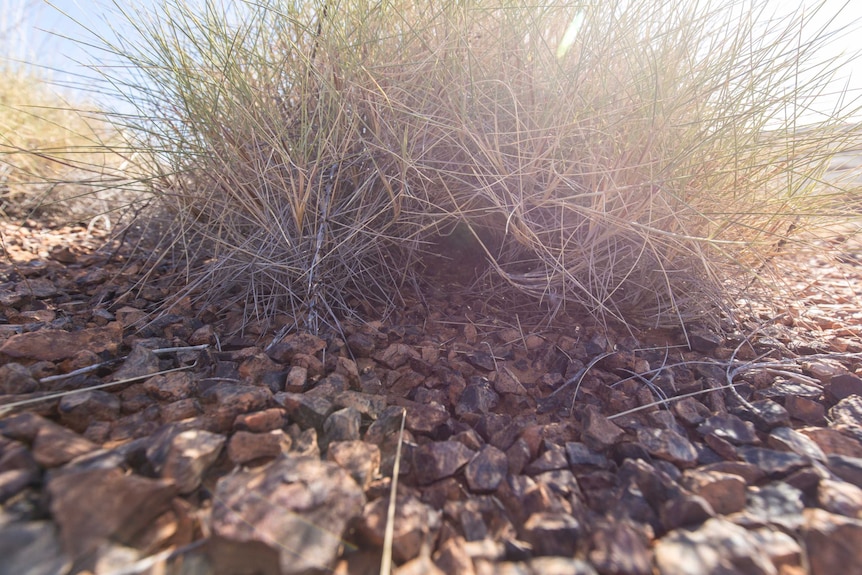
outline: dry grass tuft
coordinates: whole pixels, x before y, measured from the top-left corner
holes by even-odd
[[[835,213],[852,190],[823,183],[830,157],[848,146],[854,135],[841,114],[801,131],[795,126],[837,63],[812,60],[827,35],[804,36],[806,13],[772,22],[745,2],[668,2],[524,3],[505,0],[364,1],[358,0],[295,2],[268,0],[223,8],[212,2],[199,11],[181,2],[168,4],[157,14],[124,13],[140,34],[139,43],[108,43],[110,50],[136,68],[141,80],[124,84],[140,115],[127,120],[136,131],[135,150],[148,157],[153,189],[170,215],[174,231],[158,259],[181,253],[186,291],[223,305],[244,304],[247,320],[266,320],[285,311],[312,331],[353,312],[382,311],[398,303],[400,292],[435,237],[459,226],[475,238],[487,258],[493,286],[532,295],[555,311],[567,306],[584,307],[599,318],[637,326],[682,325],[695,319],[712,323],[752,281],[769,280],[770,261]]]

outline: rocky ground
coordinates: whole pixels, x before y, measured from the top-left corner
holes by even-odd
[[[574,319],[539,332],[520,330],[512,317],[483,316],[480,305],[444,286],[385,323],[345,327],[344,337],[291,333],[270,347],[264,338],[224,336],[239,318],[181,308],[138,331],[134,326],[167,295],[157,284],[128,294],[140,271],[125,253],[85,230],[4,226],[0,287],[0,526],[0,574],[208,574],[378,573],[394,467],[400,465],[392,546],[397,573],[670,575],[741,574],[862,575],[862,288],[853,274],[811,256],[794,278],[798,297],[777,320],[757,316],[738,334],[721,337],[693,329],[687,342],[681,333],[602,330]],[[400,458],[396,458],[402,414],[407,414]]]

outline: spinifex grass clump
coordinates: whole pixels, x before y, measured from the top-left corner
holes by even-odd
[[[132,179],[125,171],[129,164],[115,127],[94,111],[75,106],[53,89],[44,75],[34,69],[10,62],[0,62],[0,214],[15,220],[36,217],[67,223],[78,221],[88,222],[97,216],[104,216],[109,226],[116,218],[113,213],[127,207],[137,197],[132,190]]]
[[[142,81],[126,84],[138,110],[138,147],[151,158],[156,190],[176,225],[170,242],[184,254],[192,291],[226,303],[244,301],[249,319],[288,311],[310,326],[361,306],[393,303],[428,240],[459,222],[480,240],[497,283],[559,307],[577,303],[598,316],[638,325],[680,325],[695,317],[712,321],[742,286],[765,273],[772,257],[812,222],[820,222],[840,191],[816,186],[831,156],[849,138],[838,117],[797,133],[797,117],[824,86],[831,63],[811,74],[813,51],[828,38],[819,35],[800,41],[804,15],[769,23],[745,2],[653,2],[527,3],[504,0],[266,1],[220,7],[209,2],[200,12],[182,3],[168,6],[157,17],[129,14],[141,34],[140,45],[116,44],[110,49],[136,66]]]

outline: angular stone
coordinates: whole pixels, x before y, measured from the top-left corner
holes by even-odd
[[[35,469],[4,469],[0,466],[0,504],[2,504],[29,486],[38,484],[40,477],[39,471]]]
[[[192,398],[187,398],[170,403],[161,407],[161,421],[166,424],[181,421],[199,416],[203,411],[198,399]]]
[[[228,418],[231,424],[238,414],[263,410],[274,397],[268,388],[244,385],[240,385],[224,382],[219,382],[200,393],[200,400],[204,403],[212,403],[216,405],[216,410],[215,416]]]
[[[832,427],[839,424],[850,425],[859,425],[862,420],[862,396],[852,395],[841,400],[828,411]]]
[[[811,575],[833,575],[843,573],[850,573],[853,566],[862,565],[862,520],[836,515],[820,509],[804,509],[801,533],[807,549]]]
[[[381,451],[377,445],[355,440],[357,441],[334,442],[329,444],[327,451],[327,460],[334,462],[349,472],[358,485],[365,491],[379,473],[381,462]]]
[[[447,425],[451,418],[449,413],[444,407],[437,404],[413,404],[406,407],[406,420],[405,427],[413,432],[423,434],[434,435],[437,430],[443,426]]]
[[[537,458],[526,466],[525,473],[531,475],[535,475],[549,471],[555,470],[568,469],[568,461],[565,450],[557,446],[553,446],[552,448],[548,449]]]
[[[420,355],[414,348],[402,343],[393,343],[383,350],[378,352],[373,355],[374,359],[386,367],[393,370],[398,368],[406,364],[412,359],[421,359]]]
[[[700,496],[683,492],[663,503],[659,510],[659,516],[662,526],[669,531],[678,527],[699,525],[711,517],[715,516],[715,512],[707,500]]]
[[[0,525],[0,555],[3,559],[0,571],[5,575],[27,574],[38,575],[64,574],[69,572],[72,566],[72,560],[63,550],[57,526],[51,521],[34,521],[30,522],[11,522]]]
[[[85,329],[74,332],[46,329],[10,336],[0,347],[0,357],[21,358],[49,361],[58,361],[72,357],[80,351],[85,350],[95,353],[105,352],[111,355],[115,355],[122,338],[122,329],[119,323],[113,322],[103,327]]]
[[[440,514],[421,502],[417,497],[400,495],[396,499],[392,549],[393,560],[400,562],[405,562],[418,556],[424,542],[439,526]],[[383,548],[389,501],[387,496],[367,504],[358,523],[357,530],[364,540],[373,547]]]
[[[637,431],[637,438],[641,445],[645,447],[650,454],[656,457],[670,462],[680,467],[691,467],[697,462],[697,451],[688,439],[669,429],[650,429],[642,428]]]
[[[759,444],[760,441],[755,431],[755,427],[751,422],[745,421],[734,415],[730,414],[719,414],[711,417],[698,426],[697,430],[700,434],[705,436],[711,434],[730,442],[735,445],[752,445]]]
[[[507,474],[509,462],[505,453],[492,445],[486,445],[470,460],[465,469],[465,477],[471,491],[478,493],[491,492],[496,490]]]
[[[169,509],[171,500],[178,492],[172,481],[161,479],[155,480],[127,474],[118,468],[107,468],[65,473],[49,479],[47,487],[52,515],[60,529],[64,550],[71,556],[75,558],[91,553],[104,543],[112,541],[128,544],[136,534],[158,516]]]
[[[470,365],[484,372],[492,372],[496,370],[496,365],[494,357],[490,353],[479,351],[465,354],[464,358]]]
[[[299,354],[313,356],[324,349],[327,346],[325,341],[311,334],[305,332],[290,334],[285,337],[279,342],[271,346],[266,352],[271,359],[279,363],[285,364],[289,363]]]
[[[332,402],[323,397],[306,394],[301,394],[281,392],[275,395],[275,401],[284,407],[289,418],[304,428],[313,428],[321,430],[327,417],[333,410]]]
[[[827,467],[836,475],[842,479],[849,482],[858,487],[862,488],[862,458],[850,457],[839,455],[829,455],[827,458]]]
[[[114,381],[123,381],[130,379],[151,375],[159,371],[159,358],[154,354],[150,348],[142,345],[135,345],[118,370],[114,373],[112,377]]]
[[[776,575],[776,570],[769,559],[761,553],[757,546],[757,540],[745,529],[721,518],[711,518],[695,530],[681,529],[670,532],[658,541],[654,549],[656,566],[660,575],[702,575],[706,574],[723,575],[742,573],[749,575]]]
[[[742,446],[737,450],[742,460],[752,464],[763,470],[768,476],[784,476],[803,467],[810,465],[811,461],[809,457],[798,455],[794,453],[779,451],[765,448],[746,446]]]
[[[308,371],[306,367],[297,365],[291,367],[286,376],[284,391],[294,393],[301,393],[308,390],[311,383],[308,377]]]
[[[821,479],[817,488],[817,500],[821,508],[832,513],[846,516],[857,519],[862,519],[862,488],[852,484],[841,481],[836,481],[829,479]]]
[[[787,396],[784,404],[786,409],[791,417],[807,424],[820,424],[825,420],[826,412],[825,406],[819,402],[805,397]]]
[[[0,395],[16,395],[30,393],[38,389],[38,383],[32,376],[29,369],[23,365],[16,363],[10,362],[0,366]]]
[[[165,374],[152,377],[143,382],[143,388],[147,395],[159,401],[168,402],[173,402],[189,398],[197,393],[197,385],[189,372],[175,372],[173,373]]]
[[[776,427],[789,425],[790,417],[786,409],[778,403],[770,399],[763,399],[754,401],[750,403],[750,408],[746,406],[738,408],[735,412],[743,418],[752,422],[759,431],[767,432]]]
[[[485,414],[495,409],[498,404],[500,399],[499,395],[495,392],[488,381],[482,378],[476,378],[478,381],[471,383],[464,389],[455,408],[455,412],[457,416]]]
[[[812,439],[821,449],[827,455],[840,455],[852,457],[862,458],[862,442],[859,441],[835,429],[806,427],[798,430],[801,433]]]
[[[683,477],[683,485],[695,494],[704,498],[717,514],[725,515],[742,510],[746,504],[746,484],[744,479],[738,475],[713,471],[705,471],[697,469],[686,471]]]
[[[775,525],[791,532],[800,526],[802,519],[802,511],[804,507],[801,491],[783,482],[775,482],[762,487],[749,487],[746,507],[741,517],[737,518],[737,522],[750,526],[758,526]]]
[[[376,342],[374,338],[366,334],[360,332],[356,332],[348,336],[346,343],[353,355],[359,358],[368,358],[373,354],[376,348]]]
[[[245,431],[238,431],[234,433],[229,442],[227,451],[229,459],[234,463],[240,465],[264,458],[274,458],[289,451],[292,446],[292,439],[280,429],[267,432],[256,433]]]
[[[413,467],[418,484],[428,484],[443,478],[452,476],[473,457],[474,452],[459,442],[453,441],[442,441],[429,443],[418,447],[415,451],[413,457]]]
[[[576,518],[569,514],[558,512],[538,512],[529,516],[523,527],[525,540],[533,546],[534,551],[537,555],[556,556],[574,556],[582,533],[582,527]]]
[[[79,435],[67,429],[53,424],[42,426],[37,433],[32,446],[33,457],[42,467],[49,468],[57,467],[66,463],[79,456],[98,449],[98,446]]]
[[[323,427],[323,443],[328,444],[331,442],[359,440],[360,436],[361,415],[359,411],[353,408],[348,407],[331,413],[324,422]]]
[[[444,541],[435,555],[434,563],[442,572],[450,574],[455,573],[466,575],[475,575],[475,571],[472,559],[465,549],[465,541],[463,537],[456,536]]]
[[[266,410],[251,413],[241,414],[237,416],[234,422],[234,429],[238,431],[246,431],[254,433],[263,433],[283,428],[286,422],[286,413],[284,409],[280,408],[271,408]]]
[[[613,523],[605,523],[595,526],[591,529],[589,559],[591,564],[601,573],[607,573],[633,575],[652,575],[652,560],[647,539],[644,534],[636,529],[630,523],[621,521]]]
[[[625,434],[624,430],[602,415],[599,410],[591,406],[587,406],[586,415],[584,425],[583,438],[588,447],[597,450],[603,450],[615,444],[622,439]]]
[[[862,397],[862,379],[852,374],[843,374],[830,377],[829,385],[826,385],[825,390],[835,401],[840,401],[852,395]]]
[[[711,410],[694,398],[690,397],[678,401],[673,404],[674,411],[679,418],[689,426],[695,426],[700,424],[710,416]]]
[[[761,553],[769,558],[780,573],[784,572],[783,567],[795,573],[794,568],[800,565],[802,556],[802,549],[797,539],[779,530],[772,528],[762,528],[749,531],[757,548]]]
[[[727,473],[740,476],[747,485],[752,485],[756,484],[766,477],[766,473],[755,465],[749,463],[738,461],[726,461],[702,466],[697,471]]]
[[[201,430],[188,430],[176,434],[172,439],[160,474],[162,478],[172,480],[181,494],[186,494],[190,493],[199,487],[203,476],[209,468],[217,459],[225,442],[225,436]]]
[[[365,499],[362,491],[348,473],[336,464],[312,457],[285,455],[262,467],[234,473],[220,479],[216,485],[211,521],[211,527],[217,542],[211,551],[214,564],[221,565],[226,561],[242,565],[244,560],[254,561],[253,556],[277,557],[276,571],[286,575],[331,571],[342,544],[342,538],[349,522],[360,515]]]
[[[355,409],[360,412],[363,416],[376,420],[385,410],[387,405],[386,398],[382,396],[369,394],[348,390],[336,394],[333,400],[334,407],[338,409],[350,407]]]
[[[767,440],[767,444],[771,447],[777,449],[792,452],[798,455],[822,462],[826,462],[826,456],[818,445],[805,435],[788,427],[779,427],[772,430]]]
[[[510,394],[518,396],[525,396],[527,393],[526,388],[510,372],[504,371],[498,371],[494,380],[493,385],[495,391],[500,394]]]
[[[66,426],[78,433],[83,433],[92,421],[114,421],[120,417],[121,401],[116,395],[100,390],[91,390],[66,396],[61,399],[58,406],[61,422]]]
[[[609,465],[608,460],[605,456],[591,451],[585,444],[577,442],[566,442],[565,447],[568,460],[571,467],[575,470],[583,469],[592,467],[605,468]]]

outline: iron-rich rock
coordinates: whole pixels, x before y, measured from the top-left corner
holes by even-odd
[[[553,445],[545,451],[537,458],[526,466],[525,472],[530,475],[535,475],[554,470],[567,469],[569,465],[565,450],[558,446]]]
[[[287,335],[279,342],[271,346],[266,352],[271,359],[279,363],[284,364],[290,363],[298,354],[313,356],[324,349],[326,346],[326,342],[320,338],[311,334],[302,332]]]
[[[254,433],[263,433],[283,428],[286,422],[286,413],[284,409],[280,408],[272,408],[257,412],[241,414],[237,416],[234,422],[234,429],[240,431],[246,431]]]
[[[457,416],[485,414],[493,410],[498,404],[500,399],[499,395],[495,392],[488,381],[483,378],[477,378],[472,382],[463,391],[455,408],[455,412]]]
[[[714,516],[715,512],[707,500],[698,495],[682,492],[661,504],[659,511],[659,518],[664,529],[668,531],[680,527],[697,525]]]
[[[280,573],[288,575],[332,570],[342,542],[342,536],[349,522],[360,514],[365,501],[362,491],[349,474],[336,464],[305,456],[285,455],[263,467],[233,473],[220,479],[216,486],[210,527],[218,541],[210,547],[214,564],[220,564],[229,557],[235,564],[247,559],[251,564],[259,553],[277,557]]]
[[[725,515],[742,510],[746,504],[746,484],[744,479],[738,475],[716,471],[705,471],[697,469],[685,471],[682,483],[689,490],[705,499],[717,514]]]
[[[810,465],[810,458],[793,453],[764,448],[748,446],[743,446],[738,449],[739,455],[743,461],[753,464],[765,472],[768,476],[779,477],[784,476],[803,467]]]
[[[17,395],[30,393],[38,389],[38,383],[32,376],[28,368],[18,363],[9,362],[4,365],[0,365],[0,395]]]
[[[72,431],[54,424],[48,424],[42,426],[37,433],[33,442],[32,450],[34,459],[43,467],[48,468],[57,467],[66,463],[79,456],[96,450],[98,446]]]
[[[584,424],[583,437],[584,442],[592,449],[599,450],[604,450],[620,441],[625,434],[624,430],[615,424],[600,413],[598,409],[588,406],[586,410],[586,415]]]
[[[802,519],[802,511],[804,507],[801,491],[783,482],[776,482],[763,487],[749,486],[746,508],[736,519],[738,523],[750,526],[763,526],[774,525],[791,532],[800,526]]]
[[[839,455],[829,455],[827,458],[827,465],[829,470],[842,479],[849,482],[858,487],[862,488],[862,458]]]
[[[651,555],[648,545],[648,539],[644,533],[625,521],[611,523],[602,523],[592,527],[589,542],[590,550],[588,556],[591,564],[602,574],[629,575],[652,575],[652,569]]]
[[[83,392],[65,396],[59,401],[58,410],[62,423],[77,433],[83,433],[92,421],[114,421],[120,417],[120,401],[117,396],[102,390],[90,390]]]
[[[215,462],[219,455],[225,442],[225,436],[200,430],[188,430],[176,434],[172,438],[161,471],[161,476],[166,479],[172,480],[180,493],[186,494],[190,493],[199,487],[203,476],[211,465]]]
[[[826,456],[818,445],[805,435],[788,427],[779,427],[772,430],[768,438],[767,443],[770,447],[781,450],[792,452],[798,455],[818,461],[825,462]]]
[[[417,482],[424,485],[453,475],[473,457],[474,452],[459,442],[453,441],[442,441],[429,443],[418,447],[414,452],[412,462]]]
[[[49,361],[57,361],[72,357],[83,349],[95,353],[104,353],[115,354],[122,338],[122,329],[119,323],[111,322],[105,326],[80,330],[75,332],[47,329],[13,335],[6,340],[0,347],[0,358],[20,358]]]
[[[325,420],[323,426],[323,443],[327,446],[330,442],[359,440],[360,436],[361,415],[359,411],[353,408],[349,407],[332,412]]]
[[[843,424],[848,425],[859,425],[862,420],[862,396],[855,395],[851,395],[842,399],[829,410],[829,414],[831,425]]]
[[[275,401],[284,407],[290,420],[295,422],[303,428],[312,428],[321,430],[326,419],[333,410],[332,402],[321,396],[310,395],[306,393],[301,394],[295,393],[281,392],[275,395]]]
[[[725,440],[735,445],[755,445],[761,443],[756,433],[754,424],[743,420],[735,415],[726,413],[712,416],[698,426],[697,430],[702,436],[712,435]]]
[[[289,451],[292,446],[292,439],[279,428],[268,432],[256,433],[245,431],[237,431],[230,438],[227,449],[228,458],[234,463],[240,465],[265,458],[274,458]]]
[[[643,429],[637,430],[638,441],[648,450],[651,455],[670,462],[680,467],[691,467],[697,462],[697,451],[688,439],[669,429]]]
[[[534,551],[537,555],[556,556],[574,556],[583,530],[577,519],[570,514],[559,512],[538,512],[529,516],[523,527],[524,539],[533,546]]]
[[[862,519],[862,488],[846,482],[827,479],[821,479],[818,484],[817,489],[817,501],[821,508],[832,513],[846,516],[857,519]]]
[[[129,544],[134,536],[170,507],[170,500],[179,492],[172,481],[161,479],[155,480],[127,474],[118,468],[108,468],[65,473],[49,479],[47,487],[52,515],[60,530],[65,552],[75,559],[94,552],[100,545],[110,541]]]
[[[808,553],[811,575],[832,575],[840,573],[850,573],[862,564],[862,520],[849,518],[819,509],[804,509],[801,531]]]
[[[381,452],[377,445],[355,440],[356,441],[334,442],[329,444],[327,452],[327,460],[334,462],[349,472],[358,485],[365,491],[378,474],[381,463]]]
[[[485,445],[469,462],[465,469],[465,475],[469,488],[476,493],[490,492],[495,491],[507,474],[509,463],[506,454],[492,445]]]
[[[712,518],[696,529],[677,529],[662,537],[655,546],[655,562],[660,575],[718,575],[744,573],[748,575],[776,575],[777,571],[767,556],[761,553],[757,546],[757,540],[747,530],[721,518]]]
[[[440,527],[440,513],[433,510],[415,497],[399,495],[396,500],[392,550],[393,558],[399,562],[405,562],[418,556],[424,542]],[[389,498],[381,498],[366,505],[358,522],[357,530],[368,544],[379,548],[383,547]]]
[[[839,401],[854,395],[862,397],[862,379],[852,374],[833,375],[829,382],[825,387],[825,391],[832,397],[834,401]]]

